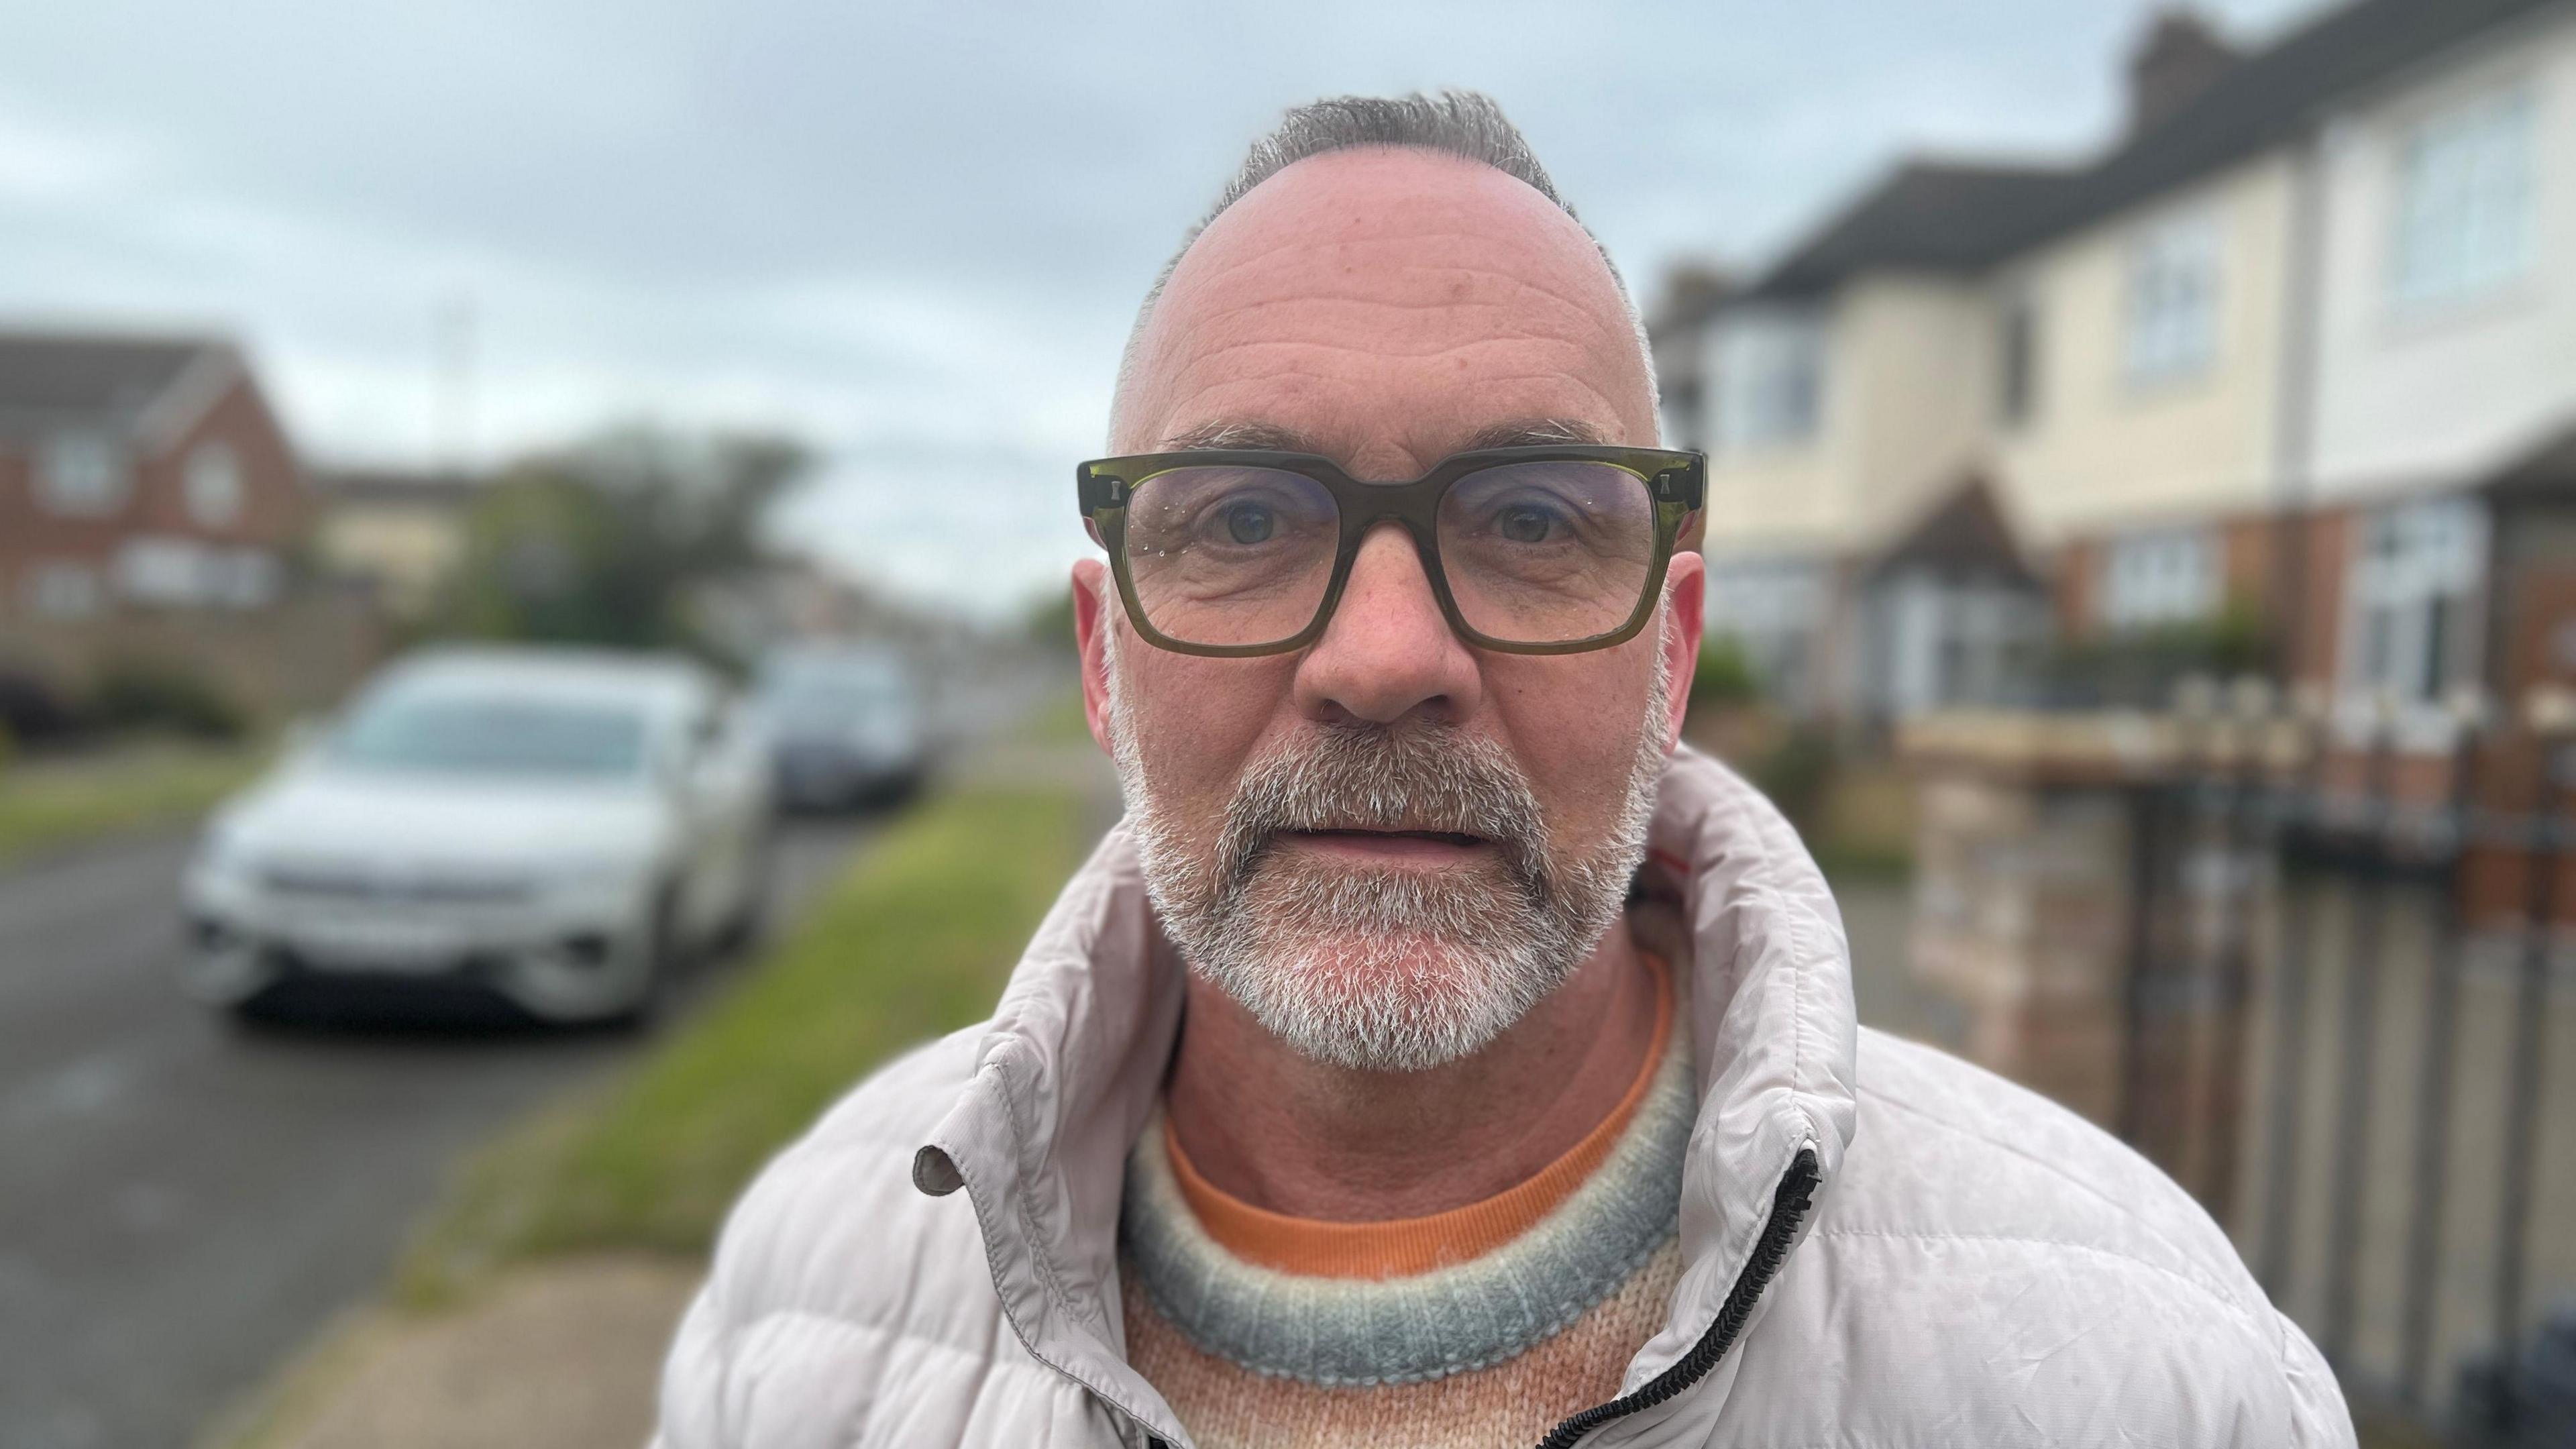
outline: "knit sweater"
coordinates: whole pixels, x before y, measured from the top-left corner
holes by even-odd
[[[1566,1416],[1617,1396],[1629,1360],[1663,1326],[1681,1263],[1675,1233],[1681,1166],[1694,1109],[1687,1034],[1676,1030],[1669,977],[1658,964],[1657,1045],[1620,1107],[1592,1134],[1526,1184],[1452,1212],[1398,1223],[1332,1224],[1281,1218],[1228,1197],[1198,1178],[1157,1112],[1130,1157],[1121,1239],[1122,1296],[1129,1360],[1163,1396],[1202,1449],[1266,1446],[1403,1446],[1534,1442]]]

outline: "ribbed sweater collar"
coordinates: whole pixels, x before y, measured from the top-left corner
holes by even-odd
[[[1289,1272],[1247,1261],[1216,1241],[1194,1212],[1175,1174],[1159,1109],[1130,1156],[1122,1224],[1122,1251],[1156,1311],[1196,1346],[1255,1372],[1329,1386],[1420,1382],[1503,1363],[1566,1328],[1635,1273],[1674,1233],[1695,1099],[1686,1035],[1668,1030],[1636,1105],[1595,1166],[1528,1229],[1464,1261],[1407,1276],[1371,1279]]]
[[[1638,953],[1652,982],[1652,1022],[1631,1082],[1605,1117],[1579,1140],[1531,1176],[1494,1195],[1435,1214],[1391,1221],[1326,1221],[1272,1212],[1226,1192],[1200,1175],[1166,1117],[1162,1136],[1174,1179],[1187,1206],[1208,1236],[1233,1256],[1251,1264],[1305,1276],[1377,1280],[1418,1274],[1483,1256],[1535,1227],[1595,1174],[1617,1146],[1653,1088],[1675,1019],[1674,985],[1670,968],[1650,953]]]

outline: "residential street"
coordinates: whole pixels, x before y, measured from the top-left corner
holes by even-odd
[[[632,1053],[651,1038],[636,1033],[302,1027],[245,1031],[179,993],[177,885],[188,842],[162,835],[0,874],[0,1159],[10,1164],[0,1202],[0,1444],[13,1449],[175,1449],[342,1308],[373,1290],[413,1218],[432,1201],[455,1157],[524,1108]],[[772,917],[792,908],[870,827],[839,822],[789,825],[779,840]],[[683,1012],[730,963],[699,971],[679,996]]]

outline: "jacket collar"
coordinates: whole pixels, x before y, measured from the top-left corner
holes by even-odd
[[[914,1158],[914,1183],[927,1194],[969,1191],[1004,1314],[1026,1348],[1157,1436],[1189,1442],[1162,1399],[1125,1361],[1117,1304],[1117,1231],[1125,1158],[1158,1093],[1180,1020],[1184,969],[1152,920],[1129,825],[1120,822],[1061,894],[1018,965],[981,1040],[971,1081]],[[1828,1188],[1854,1130],[1856,1026],[1844,929],[1823,878],[1791,826],[1750,786],[1717,761],[1683,746],[1661,780],[1636,928],[1686,971],[1699,1104],[1684,1173],[1679,1225],[1684,1268],[1665,1327],[1631,1361],[1622,1391],[1636,1388],[1682,1357],[1707,1329],[1754,1247],[1778,1185],[1800,1150],[1811,1150]],[[1731,1354],[1686,1399],[1721,1402],[1740,1354]]]

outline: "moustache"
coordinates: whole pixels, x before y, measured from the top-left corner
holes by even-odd
[[[1510,876],[1536,899],[1545,899],[1553,884],[1542,811],[1526,777],[1502,747],[1489,739],[1442,726],[1332,725],[1296,747],[1274,754],[1248,770],[1229,801],[1216,855],[1221,881],[1230,894],[1245,889],[1284,832],[1351,830],[1468,837],[1495,848]]]

